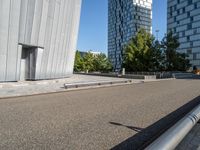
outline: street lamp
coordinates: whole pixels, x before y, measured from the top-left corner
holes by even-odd
[[[156,31],[157,41],[159,37],[159,31],[161,30],[156,30]]]

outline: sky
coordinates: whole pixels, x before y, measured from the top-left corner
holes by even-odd
[[[82,0],[82,6],[80,22],[78,41],[77,45],[77,49],[81,51],[86,51],[90,50],[97,51],[107,54],[107,46],[108,16],[108,4],[107,0]],[[156,36],[156,30],[159,30],[159,40],[160,38],[161,40],[166,32],[167,16],[167,0],[153,0],[153,20],[152,24],[153,30],[152,30],[154,35]]]

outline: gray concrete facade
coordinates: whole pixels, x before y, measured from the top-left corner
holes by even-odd
[[[121,70],[122,60],[123,60],[122,56],[124,45],[126,45],[130,40],[141,28],[145,29],[150,32],[152,31],[152,0],[108,0],[108,56],[113,65],[115,71],[117,71]]]
[[[177,51],[181,53],[185,53],[189,55],[189,59],[192,65],[197,67],[200,68],[200,1],[198,0],[168,0],[168,19],[167,25],[168,31],[171,31],[179,38],[180,46]]]
[[[81,0],[0,0],[0,82],[8,81],[29,80],[49,79],[54,78],[60,78],[72,75],[77,39],[81,6]]]

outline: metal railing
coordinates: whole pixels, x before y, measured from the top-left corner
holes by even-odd
[[[156,140],[145,149],[147,150],[174,150],[180,143],[190,131],[196,124],[200,119],[200,105],[199,105],[195,108],[183,118],[172,127],[168,130]]]

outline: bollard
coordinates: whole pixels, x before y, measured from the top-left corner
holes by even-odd
[[[126,75],[125,74],[125,68],[123,68],[122,71],[122,76]]]

